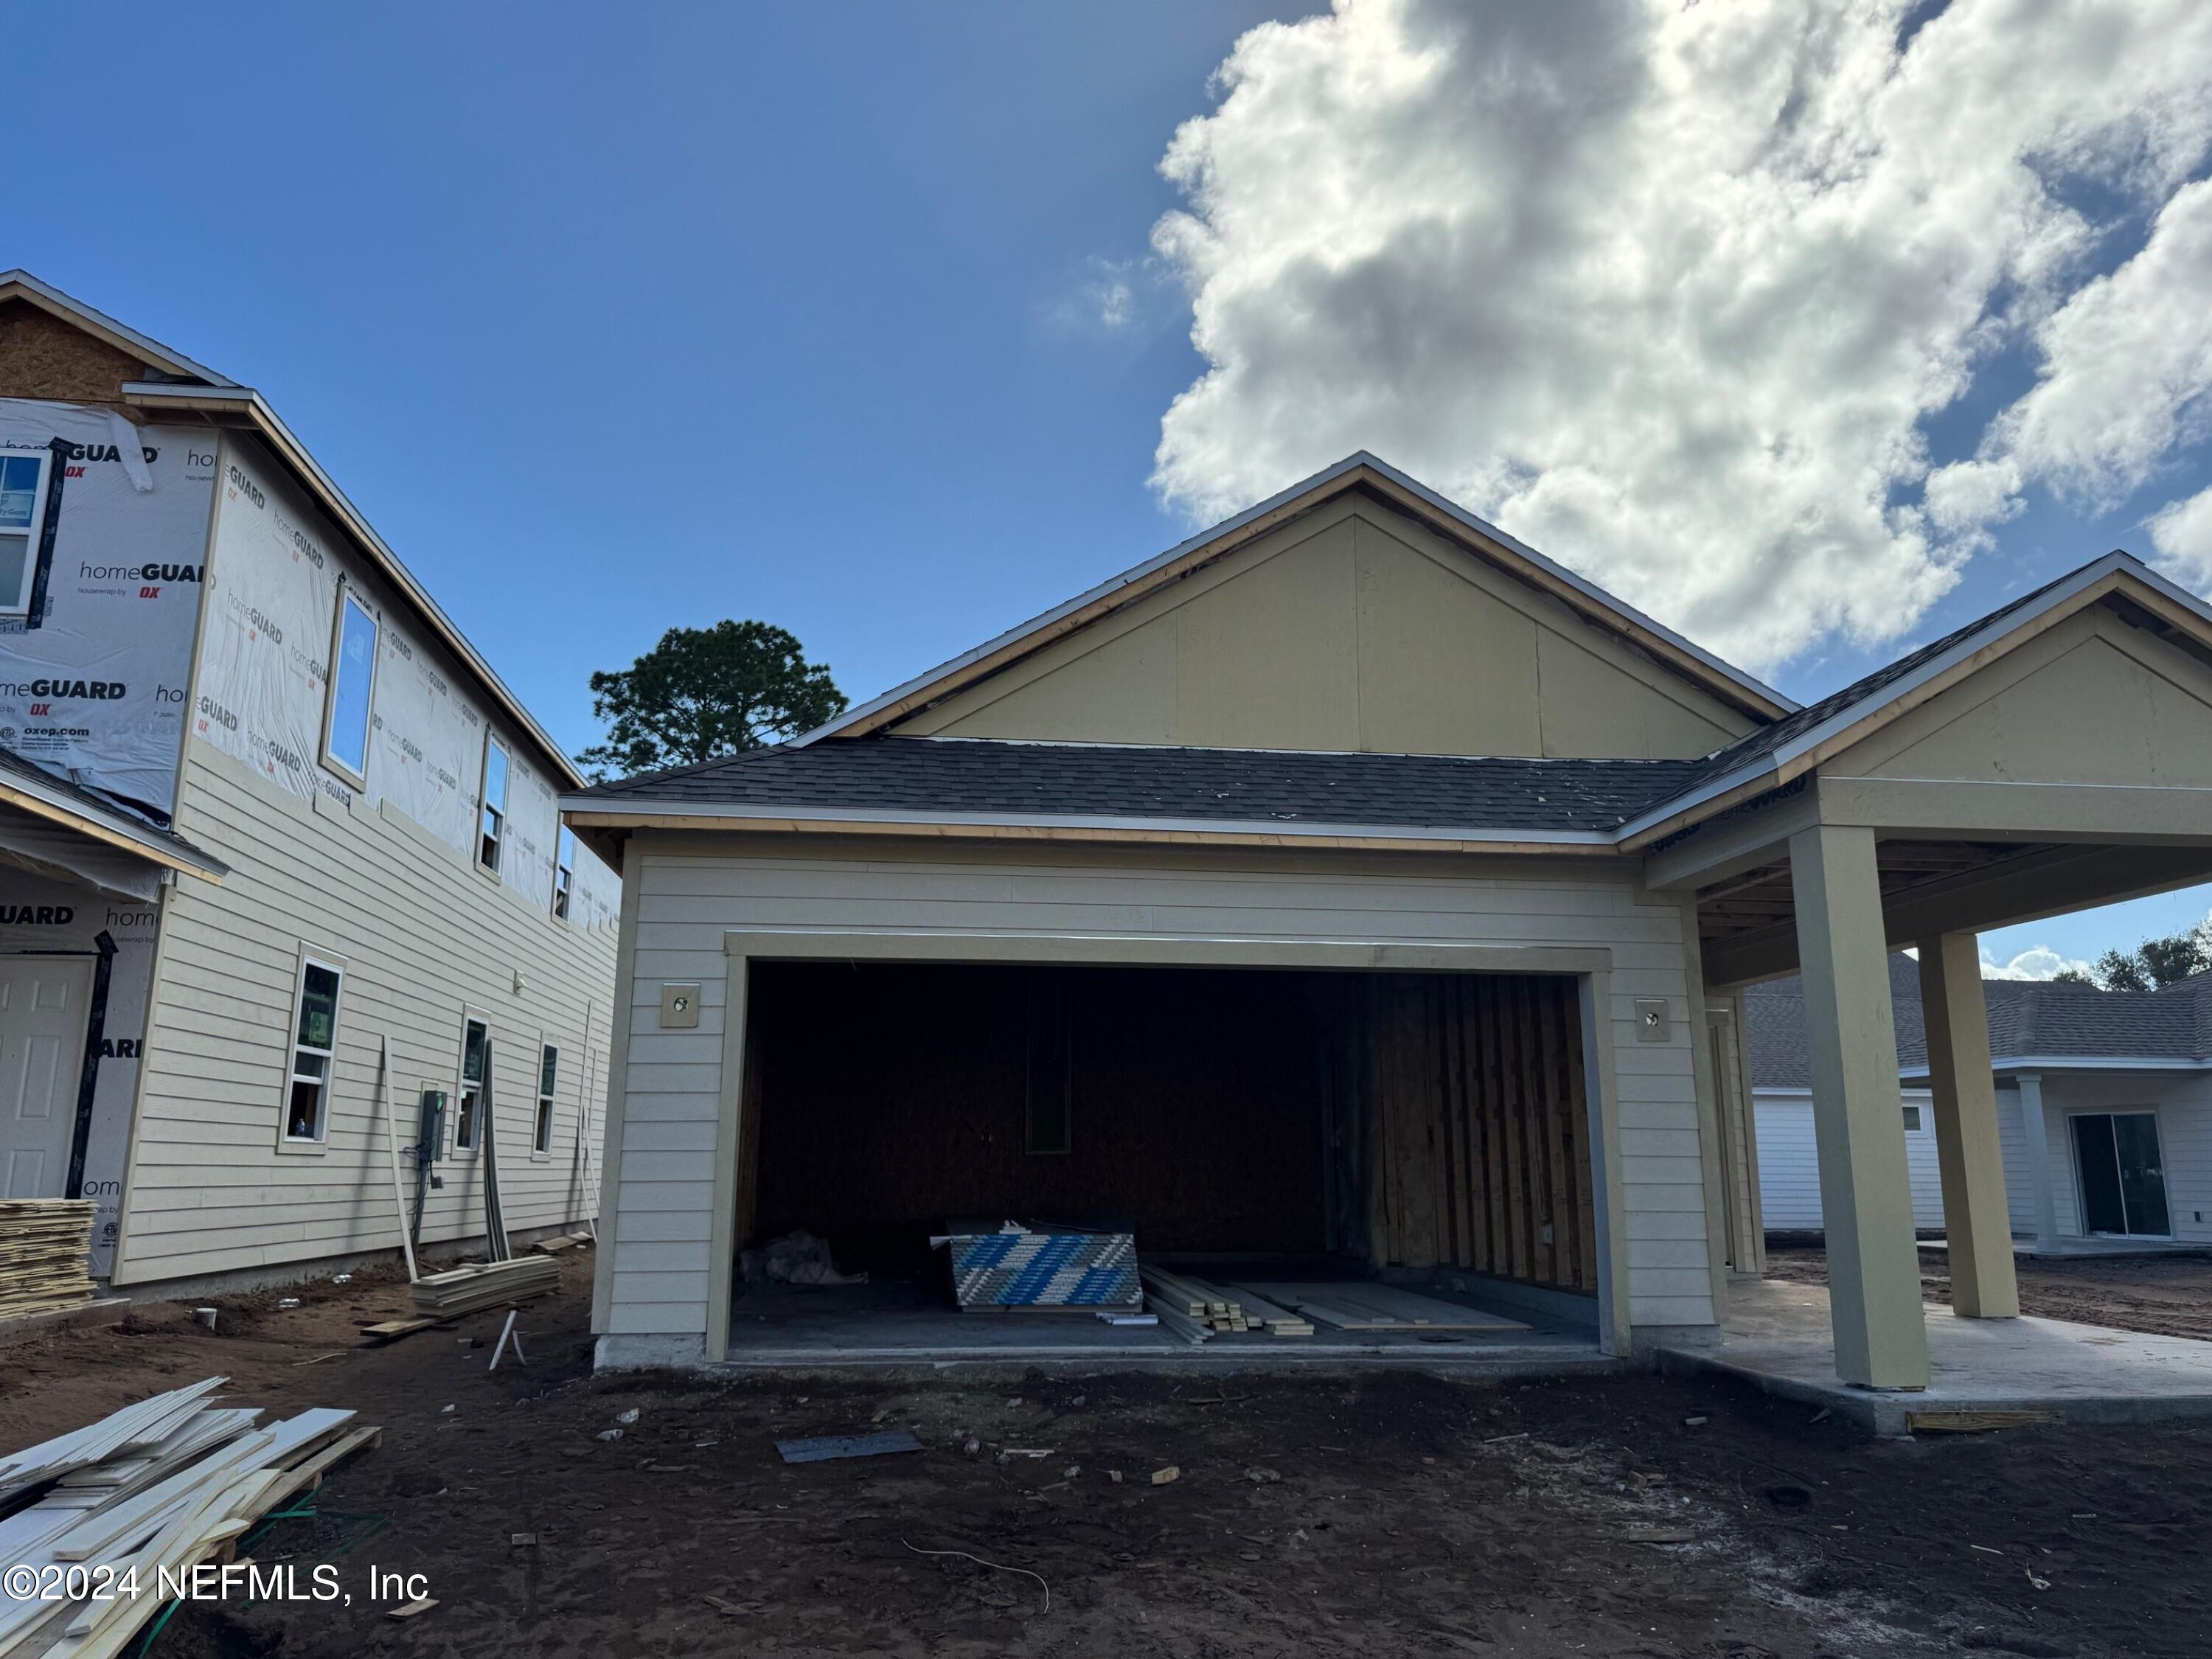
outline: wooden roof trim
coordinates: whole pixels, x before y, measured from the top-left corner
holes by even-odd
[[[577,832],[702,831],[718,835],[837,836],[952,841],[998,841],[1262,848],[1291,850],[1345,850],[1563,857],[1618,857],[1620,850],[1607,842],[1493,840],[1413,835],[1396,836],[1077,825],[958,822],[921,819],[811,818],[801,817],[747,817],[680,812],[639,813],[564,808],[562,821]]]
[[[180,873],[190,874],[219,885],[228,867],[216,860],[194,860],[154,836],[138,837],[11,784],[7,779],[0,777],[0,802],[125,853]]]

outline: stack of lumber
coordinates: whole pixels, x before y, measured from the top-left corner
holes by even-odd
[[[88,1304],[95,1291],[86,1268],[95,1206],[88,1200],[0,1200],[0,1320]]]
[[[1309,1320],[1253,1296],[1147,1264],[1139,1269],[1149,1310],[1159,1316],[1163,1327],[1194,1343],[1205,1341],[1217,1334],[1260,1332],[1276,1336],[1312,1336],[1315,1328]]]
[[[1235,1287],[1248,1303],[1268,1302],[1296,1309],[1303,1316],[1346,1331],[1469,1331],[1511,1332],[1529,1328],[1521,1322],[1397,1286],[1370,1280],[1305,1284],[1264,1283]]]
[[[220,1376],[137,1403],[89,1425],[0,1460],[0,1563],[30,1568],[41,1589],[54,1583],[61,1600],[0,1596],[0,1659],[108,1659],[126,1650],[195,1565],[230,1556],[240,1534],[303,1490],[319,1485],[326,1469],[379,1437],[377,1427],[350,1427],[352,1411],[319,1408],[259,1428],[260,1410],[218,1407],[210,1397],[227,1380]]]
[[[412,1287],[414,1307],[418,1316],[439,1321],[544,1294],[556,1288],[561,1273],[557,1263],[547,1256],[530,1255],[505,1261],[465,1266],[422,1277]]]

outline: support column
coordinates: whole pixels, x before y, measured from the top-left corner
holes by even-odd
[[[2021,1103],[2023,1139],[2036,1217],[2036,1249],[2045,1254],[2055,1253],[2058,1236],[2056,1212],[2055,1170],[2049,1145],[2039,1074],[2022,1074],[2014,1079]]]
[[[1923,940],[1919,946],[1919,971],[1954,1311],[1965,1317],[2014,1318],[2020,1312],[1978,943],[1972,933],[1953,933]]]
[[[1819,824],[1792,835],[1790,844],[1838,1373],[1844,1382],[1870,1389],[1925,1389],[1929,1371],[1917,1262],[1874,832],[1869,829]]]

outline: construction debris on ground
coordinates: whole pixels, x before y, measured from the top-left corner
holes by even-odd
[[[0,1459],[0,1562],[40,1586],[53,1583],[56,1597],[0,1595],[0,1659],[29,1659],[50,1654],[73,1659],[108,1659],[125,1651],[197,1565],[232,1558],[242,1536],[295,1496],[319,1485],[326,1470],[379,1438],[381,1429],[352,1425],[353,1411],[319,1407],[262,1427],[260,1409],[222,1407],[213,1396],[228,1379],[219,1376],[137,1403],[82,1429]]]

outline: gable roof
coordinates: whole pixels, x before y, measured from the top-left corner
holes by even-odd
[[[1862,679],[1716,751],[1678,795],[1657,803],[1625,830],[1623,840],[1632,849],[1749,794],[1778,787],[1926,701],[1960,678],[2093,604],[2124,599],[2212,646],[2212,608],[2124,550],[2116,550],[1864,676]]]
[[[541,751],[539,757],[564,786],[580,788],[585,781],[564,750],[541,726],[257,391],[229,380],[136,331],[21,269],[0,274],[0,301],[21,299],[175,378],[123,383],[118,392],[124,402],[153,417],[166,414],[191,414],[221,425],[250,430],[264,441],[313,501],[352,539],[362,556],[393,586],[441,645],[476,678],[501,714]]]
[[[681,817],[743,827],[823,830],[847,824],[1029,825],[1078,836],[1091,832],[1365,838],[1386,844],[1510,845],[1634,853],[1664,834],[1785,781],[2087,604],[2127,601],[2212,652],[2212,611],[2123,552],[2114,552],[2012,602],[1823,699],[1699,760],[1545,759],[1337,752],[1323,753],[841,734],[838,743],[818,743],[830,726],[779,748],[599,786],[562,797],[562,807],[598,830]]]
[[[26,270],[19,268],[0,273],[0,302],[18,299],[100,339],[159,371],[215,386],[234,389],[236,383],[49,285]]]
[[[1363,450],[1042,614],[866,702],[795,740],[802,747],[830,737],[857,737],[884,729],[1218,559],[1348,492],[1359,491],[1419,521],[1467,551],[1553,595],[1589,622],[1629,641],[1668,668],[1755,719],[1770,721],[1796,708],[1796,702]]]
[[[1676,787],[1696,762],[1555,759],[1240,750],[876,736],[809,746],[794,744],[603,785],[563,799],[564,811],[614,808],[646,816],[706,816],[731,822],[803,817],[818,822],[969,823],[1251,834],[1510,840],[1607,848],[1616,828],[1644,802]]]
[[[2001,1069],[2094,1069],[2101,1063],[2131,1069],[2197,1069],[2212,1062],[2212,971],[2148,992],[2108,991],[2072,982],[1984,980],[1993,1066]],[[1793,975],[1746,988],[1744,1006],[1751,1073],[1754,1088],[1802,1088],[1810,1086],[1802,980]],[[1899,951],[1889,957],[1894,1027],[1902,1079],[1925,1079],[1929,1069],[1917,963]]]

